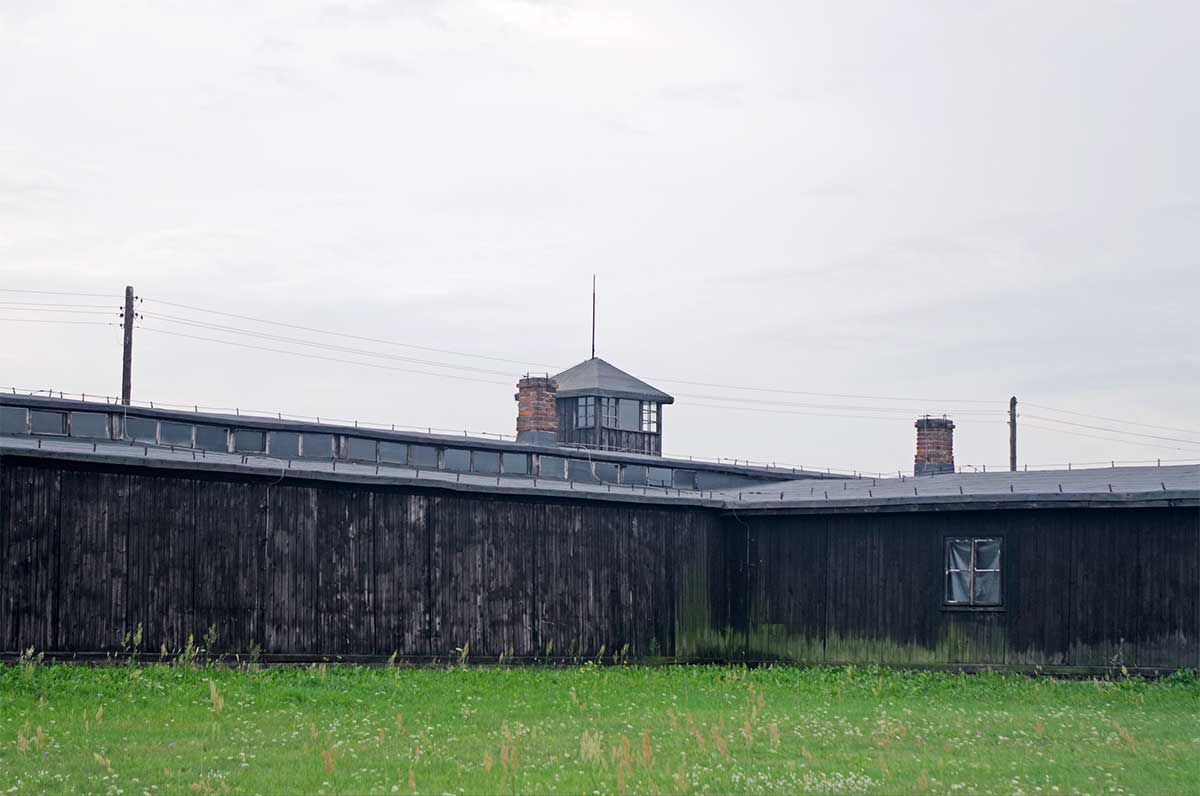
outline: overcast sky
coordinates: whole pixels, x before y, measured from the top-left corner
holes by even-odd
[[[1200,101],[1200,5],[1181,3],[441,2],[73,2],[0,0],[0,288],[111,294],[113,299],[0,293],[3,301],[115,305],[126,283],[145,298],[135,346],[134,398],[512,433],[516,374],[570,366],[589,355],[591,274],[598,276],[597,354],[678,397],[664,414],[667,452],[875,470],[911,469],[916,415],[947,412],[956,419],[959,464],[1007,462],[1007,398],[1162,427],[1131,426],[1023,405],[1022,462],[1200,458],[1200,425]],[[117,327],[3,321],[0,384],[118,394],[121,339]],[[493,358],[480,359],[273,327],[164,305],[156,300]],[[461,380],[305,358],[171,336],[165,331],[479,379]],[[179,318],[478,370],[365,356],[179,323]],[[0,306],[1,317],[107,322],[85,306],[72,313]]]

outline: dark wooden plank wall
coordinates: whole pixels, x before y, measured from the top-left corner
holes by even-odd
[[[216,651],[246,653],[255,645],[267,654],[447,656],[468,645],[473,657],[609,656],[627,649],[628,656],[675,655],[677,635],[690,640],[707,632],[680,619],[681,603],[707,593],[711,545],[721,539],[720,518],[713,512],[607,503],[543,501],[320,485],[229,480],[12,464],[7,459],[0,469],[0,650],[120,651],[126,634],[143,625],[143,651],[179,650],[191,636],[198,645],[212,627]]]
[[[997,664],[1099,667],[1187,667],[1200,665],[1200,514],[1193,508],[1124,508],[1120,509],[1015,510],[725,518],[726,556],[732,558],[739,543],[747,546],[746,567],[731,562],[725,594],[728,623],[722,657],[833,663],[872,662],[895,664]],[[1004,610],[956,610],[943,607],[943,539],[955,535],[1003,537]]]

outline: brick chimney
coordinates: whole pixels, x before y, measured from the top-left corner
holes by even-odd
[[[914,460],[914,475],[919,476],[954,472],[953,437],[954,423],[948,418],[933,418],[926,416],[917,420],[915,426],[917,430],[916,453]]]
[[[517,383],[518,392],[514,396],[518,403],[517,430],[517,441],[532,444],[557,445],[558,420],[556,401],[557,383],[553,378],[527,375]]]

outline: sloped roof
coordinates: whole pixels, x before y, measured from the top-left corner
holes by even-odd
[[[897,504],[914,507],[933,504],[949,507],[985,504],[1033,504],[1050,506],[1060,502],[1084,499],[1098,504],[1160,499],[1197,499],[1200,495],[1200,465],[1167,465],[1010,472],[955,473],[895,478],[858,478],[833,481],[801,479],[713,492],[737,510],[834,510],[855,507],[880,509]]]
[[[594,357],[553,376],[558,384],[558,397],[599,396],[636,399],[671,404],[675,399],[666,393],[617,368],[601,358]]]

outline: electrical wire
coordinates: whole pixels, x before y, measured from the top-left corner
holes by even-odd
[[[1050,411],[1118,423],[1128,425],[1200,435],[1200,431],[1175,427],[1147,424],[1111,417],[1094,415],[1070,410],[1060,409],[1032,402],[1024,401],[1021,405],[1034,407]]]
[[[227,317],[318,334],[326,335],[466,357],[543,368],[552,373],[563,370],[558,366],[548,363],[493,356],[415,344],[381,338],[335,331],[297,324],[274,321],[259,317],[221,311],[150,297],[141,297],[141,301]],[[646,377],[657,381],[734,390],[832,398],[845,398],[914,403],[965,403],[989,405],[1007,405],[1007,400],[958,399],[886,396],[793,390],[780,388],[725,384],[658,377]]]
[[[397,361],[463,370],[487,374],[519,378],[519,374],[509,372],[414,358],[341,346],[296,338],[270,334],[234,327],[181,318],[150,312],[144,312],[140,314],[149,319],[160,320],[171,323],[263,339],[300,345],[358,355],[382,358]]]
[[[42,312],[70,314],[116,316],[118,312],[114,309],[109,310],[91,309],[42,309],[23,307],[2,306],[3,311],[16,311],[37,313]]]
[[[80,297],[107,298],[117,299],[122,298],[118,295],[114,294],[93,293],[77,292],[36,290],[20,289],[0,289],[0,292],[7,293],[71,296]]]
[[[89,321],[81,321],[61,319],[16,318],[9,318],[0,318],[0,321],[10,322],[27,323],[57,324],[76,325],[120,326],[115,322]]]
[[[554,367],[546,364],[471,353],[395,341],[380,338],[337,332],[295,324],[286,323],[232,313],[223,312],[159,299],[144,298],[141,300],[170,306],[229,317],[247,321],[314,333],[416,349],[459,356],[525,365],[532,365],[554,369]]]
[[[1079,423],[1036,415],[1021,415],[1031,419],[1100,431],[1144,438],[1154,439],[1200,446],[1200,441],[1136,432],[1126,431],[1111,428]]]
[[[878,416],[832,413],[807,412],[732,405],[699,403],[695,401],[690,401],[679,406],[686,407],[692,407],[696,406],[710,408],[717,408],[725,410],[744,411],[773,414],[794,415],[817,417],[832,417],[862,419],[883,420],[894,423],[901,419],[895,416]],[[1003,420],[992,420],[972,418],[965,422],[978,423],[985,423],[1008,424]]]
[[[1088,438],[1111,442],[1150,448],[1174,450],[1188,452],[1194,452],[1195,448],[1186,448],[1158,443],[1152,443],[1109,437],[1047,426],[1026,422],[1021,425],[1022,428],[1030,428],[1042,431]]]
[[[338,358],[265,347],[230,341],[185,334],[149,327],[138,326],[140,329],[162,335],[166,335],[199,341],[216,343],[229,346],[312,359],[392,371],[432,376],[512,387],[510,383],[449,374],[394,367],[374,363],[360,362]]]

